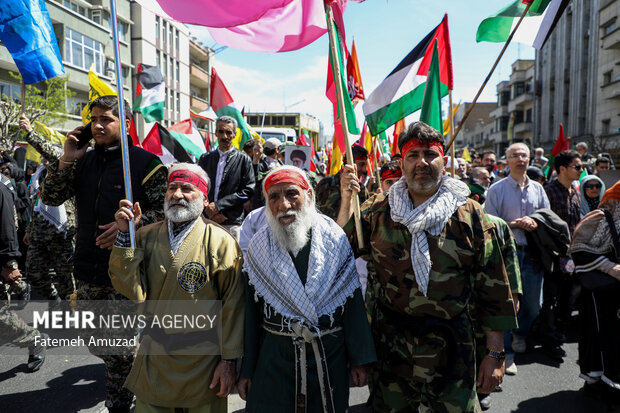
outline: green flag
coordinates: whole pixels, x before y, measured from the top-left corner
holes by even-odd
[[[432,59],[426,83],[420,117],[420,121],[425,123],[434,128],[443,134],[443,124],[441,112],[441,87],[439,67],[439,58],[437,42],[435,40],[433,51]]]

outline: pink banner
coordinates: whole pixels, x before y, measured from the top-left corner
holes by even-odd
[[[284,6],[270,9],[257,21],[236,27],[222,28],[215,28],[209,27],[209,32],[217,43],[237,49],[256,52],[285,52],[299,49],[311,43],[326,33],[327,29],[323,0],[293,0]],[[255,2],[247,2],[251,4]]]
[[[280,10],[290,3],[300,3],[296,0],[171,0],[135,0],[141,5],[148,10],[163,17],[180,22],[218,28],[239,26],[259,20],[271,10]],[[322,1],[318,0],[316,2],[322,6]]]

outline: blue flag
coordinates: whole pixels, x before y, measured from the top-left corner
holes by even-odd
[[[64,74],[64,70],[59,49],[49,14],[45,4],[44,0],[0,0],[0,39],[9,51],[22,76],[24,84],[32,84]]]

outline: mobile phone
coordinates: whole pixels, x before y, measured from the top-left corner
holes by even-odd
[[[78,136],[78,141],[77,148],[80,149],[87,145],[92,139],[93,138],[91,126],[91,122],[89,122],[89,123],[85,125],[81,132]]]

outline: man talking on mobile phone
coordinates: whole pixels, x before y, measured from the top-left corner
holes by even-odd
[[[77,282],[77,300],[108,300],[125,299],[115,291],[108,275],[108,262],[118,228],[114,218],[120,200],[125,198],[121,149],[121,121],[125,121],[128,129],[131,111],[125,101],[125,120],[119,119],[118,96],[108,95],[99,97],[90,103],[91,119],[91,129],[94,141],[94,150],[87,152],[89,145],[78,148],[79,137],[84,127],[79,127],[70,132],[64,145],[64,153],[57,162],[50,165],[48,176],[42,185],[41,196],[44,203],[54,206],[58,205],[75,195],[78,226],[76,237],[74,264],[74,276]],[[140,148],[132,146],[132,140],[128,139],[133,201],[139,204],[143,212],[140,224],[146,225],[163,219],[163,205],[166,191],[167,171],[158,157]],[[129,349],[122,355],[106,355],[101,357],[106,365],[106,386],[107,394],[106,407],[112,412],[129,412],[134,396],[122,386],[132,366],[134,349]],[[95,355],[96,349],[88,348]]]

